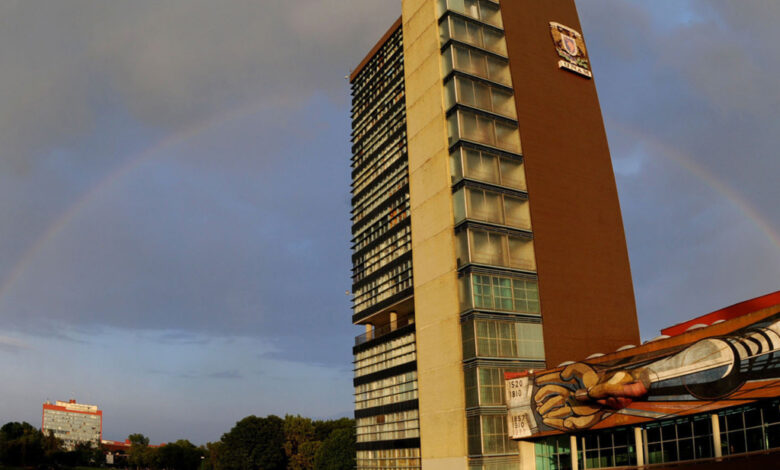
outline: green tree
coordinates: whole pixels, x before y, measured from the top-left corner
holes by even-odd
[[[351,427],[349,428],[339,428],[335,429],[319,448],[314,459],[314,470],[351,470],[355,468],[356,441],[355,428]]]
[[[3,425],[0,429],[0,462],[9,466],[34,466],[43,463],[45,455],[44,446],[44,437],[41,432],[28,423],[10,422]]]
[[[336,420],[317,420],[313,422],[315,429],[315,440],[320,441],[325,441],[335,429],[350,429],[355,427],[355,421],[352,419],[344,417]]]
[[[284,421],[274,414],[264,418],[249,416],[237,422],[235,426],[227,433],[223,435],[221,440],[222,444],[219,455],[218,466],[219,470],[284,470],[286,466],[286,457],[283,446],[285,442],[284,427]]]
[[[315,428],[311,419],[302,417],[298,415],[285,415],[284,430],[285,437],[284,450],[288,461],[287,470],[312,470],[314,453],[317,446],[312,447],[310,444],[314,439],[315,433]]]
[[[219,461],[223,445],[221,441],[215,442],[210,442],[206,444],[203,450],[205,455],[204,466],[203,470],[219,470]]]
[[[170,470],[198,470],[201,463],[202,451],[187,440],[179,440],[174,443],[167,444],[157,449],[158,467]]]
[[[149,438],[139,433],[135,433],[128,436],[131,446],[128,452],[128,462],[131,466],[135,466],[137,468],[148,466],[150,454],[149,449]]]

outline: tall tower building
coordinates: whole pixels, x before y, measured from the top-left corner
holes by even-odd
[[[353,324],[366,326],[353,347],[358,469],[515,469],[519,463],[517,445],[507,438],[503,372],[541,369],[639,342],[632,283],[617,192],[601,113],[573,0],[402,0],[402,16],[351,73],[352,121]]]

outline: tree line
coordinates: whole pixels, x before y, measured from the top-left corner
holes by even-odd
[[[288,415],[283,418],[273,415],[259,417],[252,415],[239,421],[217,441],[198,446],[185,439],[159,446],[150,446],[148,437],[138,433],[129,435],[130,447],[126,455],[115,460],[114,466],[137,469],[162,470],[351,470],[355,468],[355,421],[348,418],[333,420],[314,420],[305,417]],[[9,422],[0,428],[0,465],[14,467],[52,468],[105,465],[105,451],[100,445],[80,444],[71,450],[66,450],[61,440],[48,433],[44,433],[28,423]]]

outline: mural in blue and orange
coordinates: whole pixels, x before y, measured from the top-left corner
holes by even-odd
[[[507,400],[509,408],[510,435],[516,439],[557,432],[570,432],[592,428],[602,428],[707,411],[780,395],[780,313],[776,313],[725,335],[700,338],[692,342],[667,348],[636,348],[636,355],[622,355],[614,360],[574,363],[553,370],[537,373],[507,375]]]

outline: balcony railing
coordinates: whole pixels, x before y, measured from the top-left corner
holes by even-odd
[[[390,333],[413,323],[413,317],[406,317],[391,323],[373,328],[372,330],[355,337],[355,346],[359,345],[371,340],[380,338]]]

